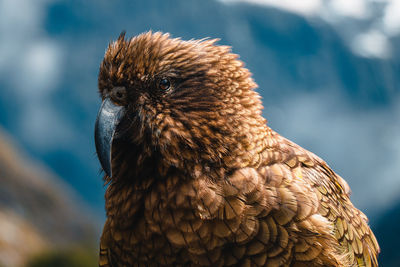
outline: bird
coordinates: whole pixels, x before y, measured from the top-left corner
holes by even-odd
[[[346,181],[332,170],[327,163],[316,155],[285,138],[269,127],[262,113],[263,106],[251,73],[229,46],[218,44],[219,39],[182,40],[167,33],[147,31],[127,39],[124,31],[117,40],[110,42],[100,66],[98,78],[98,89],[102,102],[95,124],[95,141],[98,158],[104,171],[106,219],[100,241],[99,266],[339,266],[378,266],[379,245],[369,226],[367,216],[350,202],[350,189]]]

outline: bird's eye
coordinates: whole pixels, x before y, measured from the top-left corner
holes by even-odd
[[[120,99],[122,99],[123,95],[121,92],[116,92],[115,96]]]
[[[169,89],[171,85],[170,81],[166,78],[164,78],[160,80],[159,84],[159,88],[164,91],[165,91]]]
[[[123,101],[126,97],[127,91],[126,93],[126,88],[124,87],[114,87],[111,92],[112,97],[117,101]]]

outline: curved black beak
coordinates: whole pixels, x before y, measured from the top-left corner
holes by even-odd
[[[113,103],[110,98],[104,99],[97,116],[95,127],[95,142],[97,155],[103,169],[108,176],[112,178],[112,166],[111,162],[112,144],[115,132],[117,127],[125,113],[125,108],[122,106],[118,106]]]

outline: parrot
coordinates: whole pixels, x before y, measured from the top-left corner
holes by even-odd
[[[123,32],[116,41],[110,43],[101,62],[98,78],[98,89],[102,102],[95,124],[95,142],[98,159],[104,171],[106,219],[100,241],[99,266],[353,266],[378,266],[379,245],[369,226],[367,216],[350,202],[350,188],[346,181],[329,167],[327,163],[316,155],[282,136],[269,127],[262,113],[262,102],[251,73],[229,46],[217,44],[218,39],[184,40],[172,37],[167,33],[149,31],[130,38]]]

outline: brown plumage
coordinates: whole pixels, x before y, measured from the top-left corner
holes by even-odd
[[[227,46],[215,46],[216,40],[183,41],[179,39],[172,39],[166,34],[147,32],[126,41],[124,34],[115,42],[110,44],[100,68],[99,89],[103,100],[110,99],[114,106],[124,110],[123,117],[118,124],[112,144],[112,166],[105,178],[108,186],[105,198],[107,215],[100,246],[100,266],[377,266],[378,244],[368,225],[366,216],[351,204],[349,186],[322,159],[281,136],[268,127],[261,113],[262,107],[259,95],[254,90],[256,86],[249,72]]]

